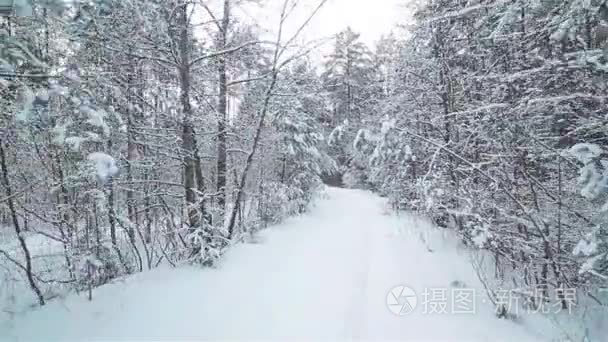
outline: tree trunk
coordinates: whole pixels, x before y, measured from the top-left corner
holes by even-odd
[[[131,102],[132,98],[131,93],[132,89],[131,88],[133,77],[133,69],[131,67],[131,63],[129,63],[129,68],[127,72],[127,104],[126,108],[127,118],[127,161],[126,165],[127,171],[127,182],[132,183],[133,179],[133,173],[134,163],[137,155],[136,135],[134,127],[134,119],[131,107]],[[127,208],[128,217],[131,223],[128,228],[129,239],[134,240],[135,235],[133,229],[133,225],[137,224],[135,201],[134,192],[132,189],[133,186],[131,183],[126,194]]]
[[[25,270],[29,285],[32,290],[35,294],[40,305],[44,305],[45,301],[43,296],[34,279],[30,253],[20,227],[18,216],[13,199],[13,194],[9,178],[5,152],[3,142],[0,140],[0,163],[3,181],[10,213],[16,236],[18,240],[25,259]]]
[[[226,54],[220,54],[218,62],[219,84],[218,113],[218,134],[217,179],[218,204],[223,216],[226,200],[226,183],[227,161],[227,155],[226,151],[228,112],[227,97],[228,95]],[[221,26],[218,33],[217,46],[217,50],[225,50],[227,46],[227,36],[230,23],[230,0],[224,0],[223,9],[223,17]],[[222,216],[221,222],[224,221]]]
[[[260,116],[253,141],[252,148],[247,157],[246,163],[238,185],[237,186],[237,190],[234,202],[229,218],[228,226],[229,240],[233,237],[237,214],[239,210],[241,200],[246,186],[248,173],[253,163],[253,159],[258,148],[265,121],[273,91],[278,79],[278,71],[274,68],[269,88],[267,90],[262,108],[260,112]],[[275,56],[275,68],[277,62]]]
[[[179,10],[179,16],[178,23],[180,27],[179,42],[179,50],[181,58],[179,68],[180,90],[180,100],[182,108],[183,119],[182,126],[182,148],[185,155],[184,160],[184,184],[189,224],[192,230],[200,225],[200,216],[196,207],[196,160],[195,156],[196,152],[196,143],[194,127],[192,121],[192,110],[190,100],[191,74],[190,65],[190,56],[188,26],[188,6],[184,2]]]

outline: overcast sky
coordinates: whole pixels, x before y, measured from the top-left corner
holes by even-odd
[[[330,0],[311,24],[310,32],[306,34],[320,36],[337,33],[350,25],[356,31],[361,33],[361,37],[364,42],[371,45],[383,34],[388,34],[396,24],[404,18],[403,9],[398,6],[404,0]],[[315,0],[302,0],[308,3],[313,3]]]
[[[407,19],[407,11],[402,5],[408,0],[330,0],[317,15],[303,34],[302,39],[311,40],[331,36],[335,34],[349,26],[361,35],[362,40],[371,47],[383,34],[388,34],[395,25]],[[263,10],[253,9],[248,9],[246,15],[266,29],[272,32],[276,30],[282,0],[266,0],[266,5]],[[300,5],[291,18],[288,25],[290,29],[295,31],[318,4],[320,0],[300,0]]]

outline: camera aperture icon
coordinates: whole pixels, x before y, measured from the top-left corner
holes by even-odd
[[[416,308],[417,302],[417,296],[414,290],[408,287],[403,285],[399,285],[391,289],[387,295],[386,299],[386,303],[389,310],[396,315],[402,316],[410,313]]]

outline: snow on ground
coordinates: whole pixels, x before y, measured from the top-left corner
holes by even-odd
[[[27,311],[36,303],[36,299],[29,287],[25,273],[17,266],[8,260],[6,256],[24,263],[23,252],[14,232],[12,227],[0,227],[0,329],[2,321],[19,312]],[[65,261],[63,251],[63,246],[60,242],[34,232],[22,232],[22,235],[26,240],[36,274],[40,279],[49,280],[55,279],[64,280],[68,278],[64,265]],[[66,290],[56,284],[38,282],[41,290],[48,298]],[[55,291],[50,291],[52,286]]]
[[[336,189],[329,189],[329,199],[320,200],[310,213],[261,233],[257,242],[237,246],[227,253],[221,265],[214,269],[191,267],[155,270],[95,290],[93,303],[80,296],[74,295],[32,312],[16,316],[9,322],[0,323],[0,340],[93,340],[260,339],[380,339],[489,341],[504,340],[535,341],[548,339],[519,322],[497,319],[492,305],[484,302],[485,296],[465,253],[448,240],[436,237],[438,230],[411,216],[388,215],[382,199],[363,191]],[[425,313],[431,307],[423,305],[423,290],[432,288],[447,289],[449,295],[455,280],[477,291],[475,313],[461,314],[443,313]],[[402,283],[417,292],[418,304],[413,312],[400,316],[393,313],[387,307],[387,295],[392,288]],[[447,311],[453,311],[448,296]]]

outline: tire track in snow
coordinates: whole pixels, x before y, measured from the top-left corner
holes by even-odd
[[[346,335],[355,340],[367,339],[368,321],[368,315],[367,304],[369,300],[368,296],[369,290],[369,281],[371,264],[372,244],[370,238],[371,236],[370,231],[372,223],[367,220],[360,220],[364,217],[357,217],[352,223],[354,227],[358,226],[365,231],[361,236],[361,240],[358,247],[359,262],[355,263],[360,267],[355,271],[354,282],[355,289],[351,301],[351,306],[349,312],[349,316],[346,321]],[[369,214],[368,212],[361,210],[357,210],[358,216],[362,213]],[[369,215],[364,216],[369,218]]]

